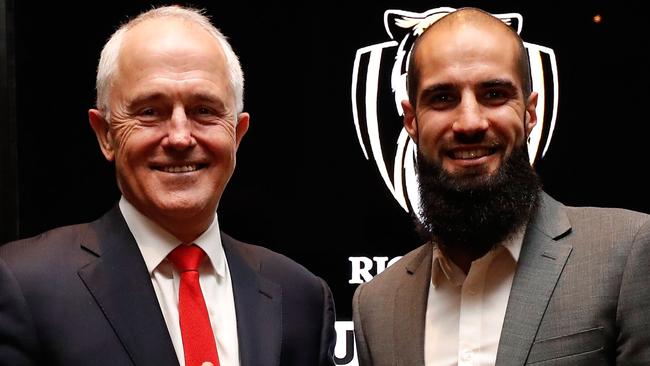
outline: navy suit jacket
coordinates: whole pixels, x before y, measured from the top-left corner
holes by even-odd
[[[20,366],[24,365],[107,366],[125,365],[150,366],[178,365],[177,358],[143,258],[119,210],[116,206],[100,219],[91,223],[58,228],[35,237],[0,246],[0,365]],[[291,366],[334,365],[332,358],[335,339],[334,323],[335,315],[331,293],[326,283],[292,260],[264,248],[240,242],[222,233],[222,241],[231,274],[236,310],[241,366]]]

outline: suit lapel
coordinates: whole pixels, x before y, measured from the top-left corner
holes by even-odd
[[[135,365],[149,365],[154,366],[179,364],[143,258],[117,206],[98,221],[92,224],[82,241],[82,248],[98,256],[97,259],[79,270],[79,275],[103,312]]]
[[[561,243],[557,241],[570,231],[570,224],[562,205],[543,193],[540,200],[540,207],[528,226],[521,252],[508,303],[497,354],[496,365],[523,365],[526,361],[529,352],[543,316],[556,284],[572,249],[571,245]]]
[[[404,277],[395,295],[393,311],[395,350],[397,360],[396,364],[401,366],[418,365],[424,365],[424,342],[425,318],[431,272],[432,252],[432,244],[428,243],[421,247],[414,259],[405,265]]]
[[[282,292],[280,286],[264,277],[261,273],[262,264],[254,253],[228,236],[222,233],[222,241],[227,260],[232,282],[235,303],[241,366],[278,366],[280,362],[282,331]]]

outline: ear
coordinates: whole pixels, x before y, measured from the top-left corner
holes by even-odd
[[[238,121],[236,127],[236,148],[238,148],[243,137],[246,133],[248,129],[249,125],[250,115],[245,112],[241,112],[238,117]]]
[[[536,125],[537,121],[536,107],[538,99],[538,92],[532,92],[527,100],[525,116],[525,120],[524,120],[526,132],[526,136],[529,136],[534,126]]]
[[[410,136],[412,140],[416,143],[418,142],[418,126],[416,120],[415,111],[414,109],[408,100],[404,100],[401,102],[402,108],[404,113],[403,120],[404,127]]]
[[[91,109],[88,111],[89,121],[94,131],[99,144],[101,150],[103,154],[108,161],[114,161],[114,156],[113,139],[111,135],[109,123],[104,118],[99,110],[95,109]]]

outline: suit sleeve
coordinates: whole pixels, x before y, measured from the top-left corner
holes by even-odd
[[[361,315],[361,299],[364,284],[360,284],[355,291],[353,298],[353,314],[354,330],[359,366],[372,366],[370,354],[363,330]]]
[[[323,312],[321,334],[321,341],[319,363],[320,366],[334,366],[334,349],[336,340],[335,325],[335,308],[333,298],[331,291],[325,281],[319,278],[323,291]]]
[[[646,222],[636,235],[631,248],[623,274],[617,310],[617,322],[620,330],[617,348],[617,365],[650,365],[650,222]]]
[[[27,304],[19,285],[6,263],[0,257],[0,366],[28,366],[40,364],[35,358],[38,353],[38,343],[34,326]]]

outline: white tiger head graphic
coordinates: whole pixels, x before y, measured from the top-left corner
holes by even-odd
[[[374,162],[386,186],[404,210],[419,215],[419,196],[415,164],[416,148],[403,127],[401,101],[408,99],[406,85],[406,75],[409,54],[415,40],[429,26],[445,15],[457,9],[448,7],[440,7],[418,13],[401,10],[387,10],[384,14],[384,26],[389,39],[385,42],[364,47],[357,50],[353,68],[351,92],[353,117],[359,143],[366,158]],[[530,63],[533,90],[539,93],[537,108],[538,123],[529,136],[528,147],[531,165],[541,159],[548,149],[555,126],[559,96],[558,91],[557,68],[554,50],[546,47],[524,42]],[[505,22],[520,34],[523,23],[522,15],[516,13],[492,14]]]

